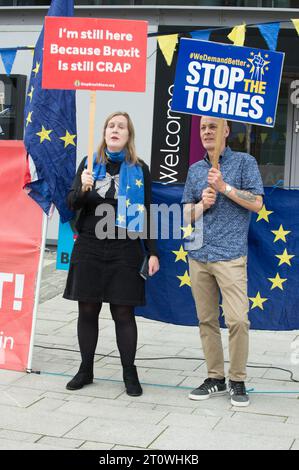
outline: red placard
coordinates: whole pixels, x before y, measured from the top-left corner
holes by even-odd
[[[79,89],[92,90],[144,92],[146,84],[147,23],[146,21],[141,21],[110,19],[60,17],[45,17],[43,68],[42,87],[50,89]]]
[[[26,151],[22,141],[0,141],[0,157],[1,179],[0,202],[0,218],[1,222],[0,229],[0,368],[20,371],[27,369],[35,294],[35,286],[40,255],[43,214],[41,209],[23,190],[23,180],[25,172],[25,159]]]

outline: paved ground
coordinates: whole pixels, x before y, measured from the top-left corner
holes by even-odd
[[[190,401],[187,397],[189,391],[200,384],[207,375],[199,341],[197,328],[176,326],[138,318],[139,342],[136,362],[145,393],[139,398],[130,398],[124,393],[119,358],[97,356],[95,371],[95,383],[76,392],[68,392],[64,385],[77,370],[80,361],[78,352],[64,351],[58,348],[77,349],[76,326],[77,304],[60,298],[67,273],[55,271],[55,253],[47,252],[44,267],[37,327],[33,365],[34,370],[42,371],[40,375],[0,370],[0,449],[96,449],[100,450],[117,449],[168,449],[286,449],[299,450],[299,383],[291,383],[287,372],[270,369],[270,365],[293,370],[295,379],[299,380],[299,365],[292,365],[291,357],[299,359],[299,344],[296,350],[292,348],[293,341],[299,338],[299,331],[285,332],[271,332],[251,331],[250,364],[261,365],[263,368],[248,368],[249,378],[246,386],[250,391],[251,405],[246,409],[231,407],[228,396],[215,398],[202,402]],[[101,313],[98,353],[117,356],[114,329],[108,306]],[[223,331],[226,358],[227,356],[227,332]]]

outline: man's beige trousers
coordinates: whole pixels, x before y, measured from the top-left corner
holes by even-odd
[[[248,313],[249,307],[247,293],[247,257],[243,256],[235,260],[203,263],[189,258],[190,275],[192,292],[195,302],[200,325],[200,334],[208,371],[208,378],[225,378],[223,352],[219,322],[219,288],[222,295],[222,305],[226,324],[229,332],[229,355],[230,359],[229,378],[234,381],[244,381],[246,377],[246,365],[248,357],[249,339],[249,326]]]

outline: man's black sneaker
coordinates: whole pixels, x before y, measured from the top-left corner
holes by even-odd
[[[231,402],[232,406],[245,407],[249,405],[249,397],[246,391],[246,388],[244,382],[240,381],[233,381],[229,380],[229,393],[231,397]]]
[[[204,400],[210,398],[210,396],[216,396],[223,395],[227,393],[227,389],[225,381],[225,379],[221,379],[207,378],[202,385],[194,390],[189,394],[189,398],[193,400]]]

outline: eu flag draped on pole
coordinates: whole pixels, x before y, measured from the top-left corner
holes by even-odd
[[[298,311],[299,299],[299,210],[299,191],[269,188],[265,188],[264,206],[258,214],[252,214],[249,234],[248,277],[249,317],[252,329],[271,330],[290,330],[299,328],[299,315]],[[160,271],[146,282],[146,306],[136,308],[136,313],[147,318],[180,325],[187,325],[194,326],[198,324],[195,306],[191,292],[187,252],[185,248],[184,239],[188,231],[184,229],[181,240],[170,238],[166,240],[158,239],[158,246],[160,253]],[[164,186],[158,183],[153,183],[153,203],[158,204],[164,203],[170,206],[181,201],[183,190],[182,184]],[[221,326],[225,327],[223,313],[220,306],[219,316]],[[170,234],[172,233],[170,221]]]
[[[32,70],[25,107],[25,134],[24,141],[27,152],[27,170],[25,178],[25,186],[29,194],[42,208],[48,214],[53,203],[55,205],[63,222],[70,220],[74,214],[67,208],[66,197],[76,171],[76,113],[75,92],[68,90],[58,90],[42,89],[43,52],[44,30],[42,30],[35,48]],[[74,16],[74,0],[52,0],[47,16]]]

